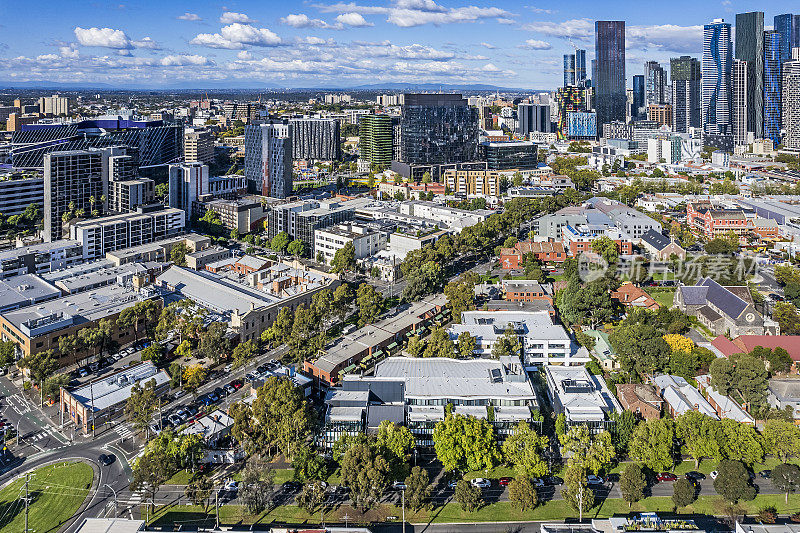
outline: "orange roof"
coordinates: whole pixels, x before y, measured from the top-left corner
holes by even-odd
[[[617,300],[624,305],[639,307],[656,310],[661,306],[644,290],[630,283],[625,283],[616,291],[612,292],[611,297]]]
[[[800,336],[774,335],[742,335],[731,340],[721,336],[717,338],[711,343],[727,356],[737,353],[749,353],[758,346],[770,349],[780,347],[786,350],[794,361],[800,361]]]

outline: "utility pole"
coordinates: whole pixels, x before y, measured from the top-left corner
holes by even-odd
[[[95,418],[94,411],[95,407],[94,404],[93,389],[92,382],[90,382],[90,394],[91,398],[92,420],[92,431],[93,439],[94,439],[96,435],[95,430]]]
[[[24,529],[24,533],[28,533],[28,521],[29,487],[29,482],[30,474],[26,474],[25,489],[25,514]]]
[[[405,489],[401,491],[402,499],[402,529],[403,533],[405,533],[406,526],[405,513]]]
[[[217,489],[215,497],[215,505],[216,525],[216,529],[219,530],[219,489]]]

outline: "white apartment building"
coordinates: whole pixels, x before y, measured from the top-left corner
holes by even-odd
[[[87,261],[105,257],[105,253],[153,242],[183,232],[185,228],[186,214],[183,210],[155,205],[138,208],[136,212],[100,218],[90,219],[79,222],[70,227],[70,238],[79,241],[83,248],[83,256]]]
[[[550,365],[554,364],[568,366],[586,363],[592,359],[587,349],[574,343],[563,327],[554,323],[548,311],[527,311],[507,310],[485,311],[463,311],[461,323],[450,325],[449,332],[451,339],[455,342],[461,333],[468,332],[476,339],[476,348],[474,354],[482,356],[490,356],[494,346],[504,335],[509,324],[516,333],[522,348],[521,356],[527,370],[532,370],[541,365]]]
[[[411,215],[446,225],[451,231],[458,232],[465,227],[473,226],[479,222],[483,222],[491,213],[491,211],[483,210],[476,210],[472,211],[454,208],[426,201],[411,201],[401,203],[399,210],[401,214]]]
[[[329,265],[338,250],[344,248],[348,242],[352,242],[355,252],[355,259],[361,259],[371,256],[383,248],[387,242],[387,233],[361,225],[351,224],[342,224],[325,228],[314,230],[314,257],[321,253],[325,257],[325,262]]]

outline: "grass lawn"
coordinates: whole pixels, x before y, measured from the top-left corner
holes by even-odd
[[[577,513],[563,500],[553,500],[531,510],[521,511],[505,501],[485,506],[473,513],[464,512],[457,503],[451,502],[441,507],[412,513],[406,508],[406,519],[410,523],[503,522],[507,521],[560,520],[579,517]],[[220,508],[220,524],[231,525],[282,523],[311,524],[319,523],[319,512],[312,517],[305,511],[295,506],[282,506],[261,515],[249,515],[240,505],[227,505]],[[605,518],[616,515],[644,512],[673,512],[673,503],[670,497],[649,497],[630,506],[622,499],[607,499],[584,514],[584,518]],[[198,506],[176,506],[158,509],[151,521],[151,525],[170,526],[176,523],[213,523],[213,506],[205,516]],[[392,505],[382,505],[363,516],[349,506],[325,511],[325,519],[332,522],[340,520],[345,514],[349,515],[351,523],[387,521],[387,517],[398,517],[402,514],[400,508]],[[784,504],[784,495],[760,495],[753,501],[739,504],[746,513],[751,515],[768,506],[774,506],[780,514],[792,514],[800,511],[800,495],[794,494],[789,496],[789,504]],[[694,504],[678,510],[682,514],[724,515],[727,504],[720,496],[701,496]]]
[[[188,485],[191,481],[193,477],[193,473],[186,469],[182,469],[177,472],[165,482],[165,484],[176,485]]]
[[[43,467],[34,471],[29,483],[31,502],[29,506],[29,527],[37,533],[56,532],[66,520],[70,519],[84,501],[92,484],[93,474],[92,468],[87,463],[75,462],[66,464],[62,463]],[[24,504],[20,499],[21,490],[24,495],[24,478],[16,480],[0,492],[0,533],[10,533],[24,530]]]
[[[675,292],[675,288],[653,288],[649,287],[645,289],[660,305],[668,308],[673,305],[673,300]]]

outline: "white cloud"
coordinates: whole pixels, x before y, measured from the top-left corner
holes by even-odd
[[[213,48],[234,49],[242,49],[245,45],[254,46],[277,46],[282,42],[280,37],[270,30],[266,28],[257,28],[249,25],[237,23],[233,23],[221,28],[220,33],[210,34],[198,34],[195,38],[190,41],[190,44],[200,45]]]
[[[353,12],[340,14],[336,17],[336,21],[341,24],[353,27],[362,27],[373,26],[374,24],[367,22],[361,14]]]
[[[219,22],[223,24],[239,23],[243,23],[248,24],[257,22],[256,20],[252,19],[247,15],[242,13],[226,11],[219,17]]]
[[[313,6],[324,12],[339,13],[357,13],[363,15],[387,14],[387,22],[400,27],[413,27],[428,24],[439,25],[443,24],[475,22],[479,20],[493,18],[506,20],[513,23],[512,14],[505,10],[495,7],[466,6],[450,8],[439,5],[433,0],[394,0],[390,7],[362,5],[352,2],[340,2],[332,4],[318,4]]]
[[[499,72],[501,71],[498,67],[491,63],[488,63],[482,67],[481,70],[485,72]]]
[[[203,19],[198,15],[194,13],[186,12],[184,14],[177,17],[177,19],[181,20],[190,21],[202,21]]]
[[[550,50],[552,47],[550,43],[546,41],[533,39],[527,39],[524,43],[518,46],[518,48],[534,50]]]
[[[485,42],[481,42],[480,45],[488,49],[495,49],[497,48],[495,45]]]
[[[360,5],[353,2],[345,3],[344,1],[332,4],[317,4],[312,6],[323,12],[328,13],[338,13],[355,12],[363,14],[385,14],[389,12],[391,8],[380,6],[370,6]]]
[[[168,55],[160,60],[160,64],[164,66],[186,66],[190,65],[199,66],[207,65],[211,62],[206,57],[198,55]]]
[[[130,40],[124,31],[110,28],[100,28],[94,27],[85,29],[80,27],[74,27],[74,33],[79,43],[84,46],[101,47],[115,49],[119,50],[132,48],[133,46]]]
[[[310,27],[321,28],[325,28],[329,26],[326,22],[320,19],[313,19],[304,14],[290,14],[280,19],[281,23],[297,28],[305,28]]]
[[[132,44],[137,48],[156,50],[160,50],[162,48],[152,38],[148,37],[144,37],[143,39],[136,41],[131,41]]]
[[[664,25],[638,26],[627,26],[626,31],[626,48],[653,51],[664,51],[684,53],[697,53],[702,50],[703,34],[703,26],[681,26],[666,24]]]
[[[495,20],[500,24],[508,25],[512,25],[516,23],[514,19],[503,17],[499,18]]]
[[[587,41],[594,37],[594,23],[589,19],[573,19],[558,23],[552,22],[538,22],[526,24],[523,29],[544,34],[549,36]]]
[[[553,10],[541,8],[534,6],[526,6],[528,9],[535,13],[542,14],[553,14],[554,12]]]
[[[252,55],[249,51],[243,50],[237,53],[237,58],[240,60],[250,60],[254,57]]]
[[[63,58],[72,59],[78,59],[80,55],[76,45],[72,43],[67,46],[63,46],[59,47],[60,54]]]

